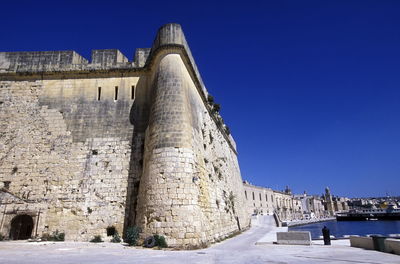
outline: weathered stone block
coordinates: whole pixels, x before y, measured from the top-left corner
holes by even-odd
[[[351,247],[364,248],[362,249],[374,250],[374,248],[373,239],[370,237],[352,236],[350,236],[350,243]]]
[[[395,254],[400,255],[400,239],[398,239],[386,238],[384,242],[385,250],[385,252],[391,253]]]
[[[311,236],[310,232],[306,231],[291,231],[287,232],[277,232],[277,244],[297,245],[311,245]]]

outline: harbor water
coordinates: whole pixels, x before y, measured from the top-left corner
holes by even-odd
[[[344,237],[346,235],[357,235],[364,236],[372,234],[378,234],[387,236],[391,234],[400,234],[400,220],[392,221],[340,221],[332,220],[334,221],[329,221],[310,224],[299,226],[289,227],[289,231],[310,231],[311,233],[312,239],[318,239],[322,234],[322,229],[325,225],[330,231],[330,234],[338,238]]]

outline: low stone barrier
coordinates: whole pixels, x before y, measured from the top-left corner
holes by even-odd
[[[310,232],[306,231],[291,231],[287,232],[277,232],[277,244],[296,245],[311,245],[311,236]]]
[[[374,250],[374,248],[373,239],[370,237],[350,236],[350,243],[351,247],[364,248],[362,249]]]
[[[400,239],[396,239],[388,238],[384,241],[385,248],[385,252],[390,253],[397,254],[395,255],[400,255]]]

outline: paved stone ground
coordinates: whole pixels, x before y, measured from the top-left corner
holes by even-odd
[[[256,241],[274,228],[268,227],[255,227],[236,237],[217,244],[207,249],[188,251],[154,250],[126,247],[120,244],[104,243],[99,244],[79,242],[38,243],[18,242],[0,242],[0,263],[9,264],[29,264],[44,263],[59,264],[124,263],[161,263],[165,264],[180,263],[192,264],[225,263],[247,263],[251,264],[264,263],[294,263],[298,264],[307,263],[337,263],[396,264],[400,264],[400,256],[373,251],[369,251],[350,247],[348,240],[334,240],[332,246],[323,246],[321,241],[315,241],[312,246],[296,246],[267,244],[263,245],[255,245]]]

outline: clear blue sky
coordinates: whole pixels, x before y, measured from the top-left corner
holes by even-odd
[[[280,189],[289,184],[294,192],[322,193],[325,186],[329,186],[333,194],[351,196],[400,195],[400,1],[346,1],[184,1],[70,1],[5,1],[1,3],[0,30],[0,51],[57,50],[75,50],[88,59],[91,49],[118,48],[131,60],[136,47],[150,47],[157,29],[165,23],[176,22],[181,24],[208,90],[222,106],[222,114],[237,141],[242,177],[254,184]]]

